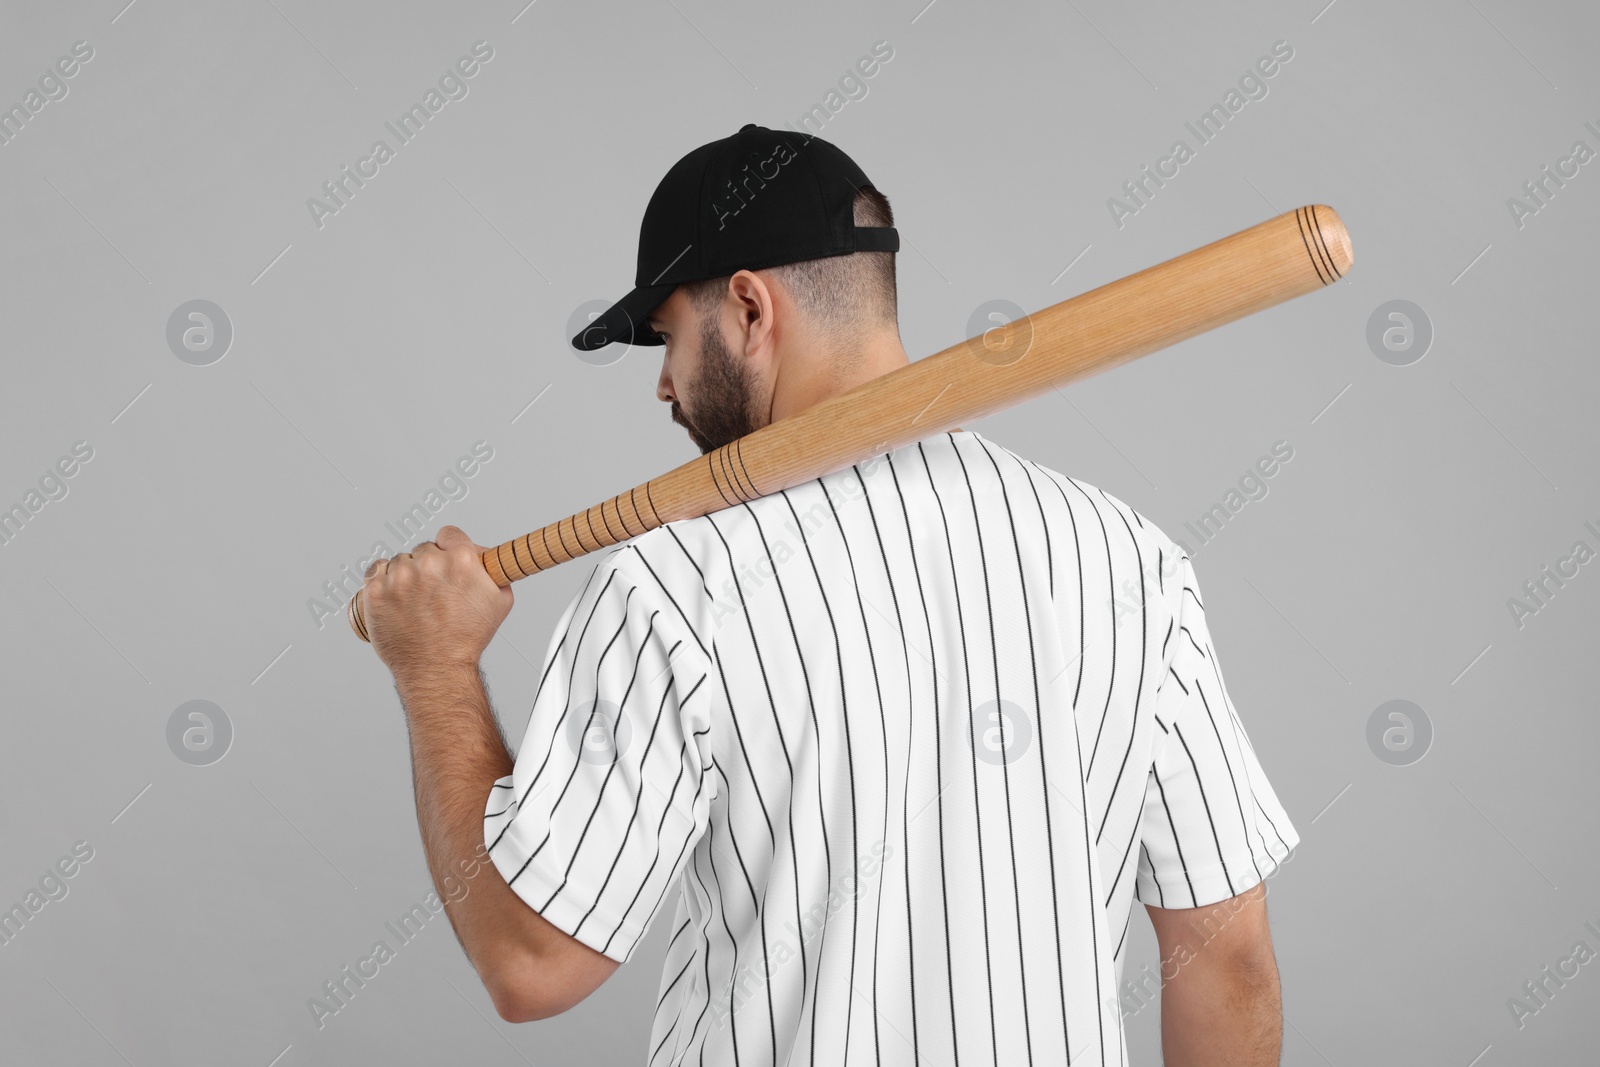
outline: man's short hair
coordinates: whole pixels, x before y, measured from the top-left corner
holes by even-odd
[[[869,326],[897,325],[897,297],[894,252],[866,251],[790,263],[768,268],[791,295],[800,311],[836,339],[847,340],[861,335]],[[886,197],[869,184],[859,188],[853,201],[854,223],[859,226],[894,226],[893,211]],[[731,275],[682,284],[688,299],[702,319],[722,300]]]

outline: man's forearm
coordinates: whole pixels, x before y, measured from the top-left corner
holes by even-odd
[[[1245,963],[1226,959],[1206,959],[1199,954],[1162,985],[1161,1004],[1163,1059],[1171,1067],[1279,1067],[1281,1051],[1282,1019],[1280,986],[1277,966],[1271,956]]]
[[[427,862],[438,894],[463,947],[487,985],[502,961],[497,953],[520,948],[511,936],[526,920],[529,910],[492,867],[483,843],[483,808],[496,780],[511,773],[514,764],[496,725],[478,667],[455,667],[396,678],[396,687],[405,710],[410,736],[418,822]]]

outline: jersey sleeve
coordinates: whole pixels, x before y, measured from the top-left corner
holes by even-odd
[[[618,962],[626,962],[707,828],[713,784],[704,774],[710,763],[710,711],[718,677],[688,622],[632,549],[624,548],[604,556],[563,613],[550,640],[530,719],[511,774],[493,784],[484,809],[484,840],[495,866],[514,891],[554,926]]]
[[[1288,857],[1300,839],[1267,778],[1225,688],[1189,555],[1174,547],[1180,558],[1173,584],[1180,586],[1180,605],[1173,616],[1164,654],[1167,668],[1156,694],[1154,757],[1148,777],[1141,824],[1141,848],[1135,893],[1142,903],[1169,909],[1207,906],[1243,892],[1263,881]]]

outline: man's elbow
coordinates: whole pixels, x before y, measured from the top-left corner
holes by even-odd
[[[538,1002],[518,991],[501,988],[491,989],[490,993],[498,1014],[504,1020],[511,1023],[525,1023],[543,1020],[549,1017]]]
[[[620,962],[556,929],[531,910],[527,912],[538,928],[526,940],[509,936],[498,939],[490,960],[474,961],[499,1015],[508,1022],[529,1022],[547,1019],[567,1012],[587,998],[620,966]],[[499,947],[515,943],[517,948]]]
[[[566,1009],[554,1007],[541,982],[542,969],[532,959],[520,955],[514,958],[502,961],[481,976],[498,1014],[507,1022],[522,1023],[545,1020]]]

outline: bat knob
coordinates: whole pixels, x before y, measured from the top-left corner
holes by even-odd
[[[362,590],[358,590],[347,606],[347,618],[352,629],[361,640],[370,643],[370,638],[366,626],[364,615],[364,604]]]

